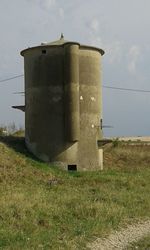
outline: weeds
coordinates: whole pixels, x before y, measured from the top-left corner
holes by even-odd
[[[112,143],[113,147],[118,147],[120,142],[119,143],[119,138],[117,138],[113,140]]]
[[[104,171],[88,172],[78,172],[74,173],[66,172],[43,163],[31,157],[24,145],[24,139],[13,136],[2,138],[0,144],[0,197],[1,201],[0,212],[0,249],[66,249],[70,250],[79,249],[85,249],[87,240],[91,240],[95,237],[104,236],[119,227],[150,216],[149,206],[150,208],[150,185],[149,181],[150,173],[149,165],[150,159],[149,152],[149,148],[129,148],[121,146],[115,147],[111,147],[104,149],[104,153],[105,167]]]
[[[6,136],[11,135],[20,136],[24,136],[24,130],[22,126],[21,126],[18,128],[15,124],[14,122],[11,123],[7,125],[8,126],[2,125],[0,127],[0,136]]]

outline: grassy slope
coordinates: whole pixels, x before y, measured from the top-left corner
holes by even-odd
[[[84,249],[85,242],[109,233],[121,226],[139,219],[147,219],[150,215],[150,185],[149,181],[150,173],[150,156],[148,147],[129,148],[120,146],[115,148],[106,145],[104,154],[105,170],[102,172],[71,173],[65,172],[49,166],[34,159],[28,154],[25,148],[23,139],[17,139],[12,137],[6,138],[0,139],[0,198],[1,202],[0,211],[0,245],[1,249]]]

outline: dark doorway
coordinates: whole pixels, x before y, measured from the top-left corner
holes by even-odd
[[[68,165],[68,171],[77,171],[77,165],[73,164],[74,165]]]

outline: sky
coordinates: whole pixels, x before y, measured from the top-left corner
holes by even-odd
[[[26,48],[38,45],[42,42],[49,42],[59,39],[61,32],[63,32],[66,40],[73,40],[81,43],[100,47],[105,50],[105,54],[102,58],[102,71],[103,69],[102,81],[103,85],[124,88],[141,89],[150,91],[150,35],[149,28],[150,20],[150,1],[148,0],[50,0],[0,0],[0,29],[1,33],[0,40],[0,81],[7,78],[22,74],[24,73],[23,57],[20,56],[20,51]],[[122,91],[111,89],[103,88],[103,124],[108,125],[114,128],[104,128],[104,136],[146,136],[150,135],[150,119],[149,115],[150,103],[150,93]],[[7,125],[13,122],[19,127],[24,125],[24,113],[20,111],[11,109],[11,105],[17,105],[24,104],[24,97],[13,92],[24,91],[24,80],[21,76],[20,78],[5,82],[0,82],[0,125]]]

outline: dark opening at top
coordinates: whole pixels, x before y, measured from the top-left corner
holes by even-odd
[[[42,54],[46,54],[46,50],[42,50]]]

